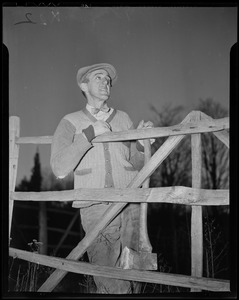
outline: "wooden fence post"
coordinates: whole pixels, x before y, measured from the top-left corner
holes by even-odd
[[[19,117],[13,116],[11,116],[9,120],[9,246],[10,244],[10,237],[11,231],[12,217],[14,201],[11,197],[11,192],[15,191],[16,180],[17,174],[18,161],[19,153],[19,145],[16,144],[16,138],[19,137],[20,131],[20,121]]]
[[[38,241],[42,242],[42,244],[39,249],[39,253],[42,254],[47,254],[48,245],[48,241],[47,220],[47,205],[45,201],[41,201],[37,204],[39,204],[39,210],[38,215],[39,221],[38,240]]]
[[[197,277],[202,277],[203,271],[203,235],[202,212],[202,206],[192,206],[191,219],[191,275]],[[192,134],[191,137],[192,164],[192,187],[201,189],[201,172],[202,168],[201,145],[201,134]],[[201,113],[198,111],[196,111],[192,114],[191,121],[200,121],[201,117]],[[202,290],[192,288],[191,291],[193,292],[200,291]]]

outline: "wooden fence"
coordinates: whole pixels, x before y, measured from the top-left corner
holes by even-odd
[[[199,111],[191,111],[180,124],[174,126],[158,128],[138,129],[129,131],[113,132],[96,137],[92,142],[95,143],[168,137],[163,144],[154,154],[128,186],[123,189],[112,188],[102,189],[87,189],[83,188],[72,190],[53,192],[15,192],[15,188],[20,144],[32,143],[37,144],[51,144],[52,136],[28,137],[20,137],[20,119],[15,116],[10,117],[9,126],[10,133],[9,150],[10,156],[9,169],[9,255],[14,257],[52,267],[56,269],[43,284],[37,292],[51,292],[65,276],[69,272],[99,276],[183,287],[190,288],[192,292],[205,290],[212,291],[230,291],[230,281],[203,277],[203,239],[202,206],[211,205],[229,205],[229,190],[213,190],[201,189],[201,171],[202,167],[201,148],[201,133],[211,132],[223,143],[229,148],[229,118],[214,119]],[[192,209],[191,218],[191,276],[165,273],[155,271],[125,270],[119,268],[103,267],[77,261],[85,252],[88,247],[99,234],[129,202],[153,203],[168,203],[190,205]],[[79,201],[112,202],[100,221],[96,224],[92,228],[65,259],[53,257],[16,249],[10,247],[10,238],[13,206],[15,200],[20,201]],[[192,188],[179,186],[156,188],[139,188],[181,141],[187,134],[191,134],[192,166]]]

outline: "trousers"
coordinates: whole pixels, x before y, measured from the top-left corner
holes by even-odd
[[[120,257],[123,249],[126,246],[138,252],[139,238],[139,204],[128,204],[118,216],[104,229],[87,249],[87,253],[90,263],[98,265],[114,267],[118,267],[120,262]],[[139,293],[140,291],[141,284],[138,282],[109,278],[108,277],[94,276],[94,281],[97,288],[96,293],[103,294],[126,294]],[[86,233],[91,229],[92,223],[95,223],[102,215],[109,205],[101,204],[81,209],[81,217],[83,229]]]

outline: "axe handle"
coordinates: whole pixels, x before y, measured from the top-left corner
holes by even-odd
[[[148,203],[140,203],[140,222],[139,231],[140,229],[139,236],[139,250],[145,252],[152,252],[152,248],[151,244],[149,240],[147,226],[147,213]],[[150,140],[145,138],[144,143],[144,164],[145,164],[150,160],[151,156],[151,147]],[[148,188],[149,184],[150,178],[147,178],[145,182],[143,183],[142,187],[144,188]]]

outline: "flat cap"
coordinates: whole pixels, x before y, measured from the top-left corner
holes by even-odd
[[[84,80],[87,74],[88,74],[93,71],[100,69],[103,69],[108,72],[108,73],[112,80],[112,85],[113,85],[117,78],[117,74],[116,70],[111,64],[105,63],[98,63],[100,64],[95,64],[90,66],[86,66],[79,69],[77,73],[77,82],[79,86]]]

